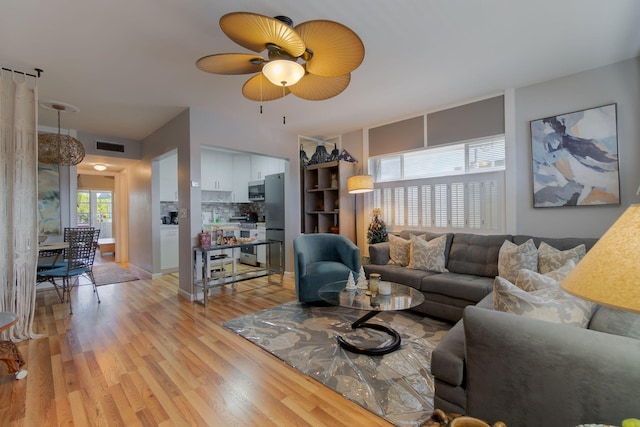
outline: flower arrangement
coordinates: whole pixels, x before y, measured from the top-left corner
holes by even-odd
[[[388,235],[385,223],[382,219],[381,214],[381,210],[378,208],[374,208],[371,214],[372,220],[368,228],[367,235],[367,239],[369,244],[373,244],[388,241]]]

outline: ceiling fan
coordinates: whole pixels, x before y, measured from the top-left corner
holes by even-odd
[[[216,74],[230,75],[259,73],[252,77],[243,85],[242,92],[246,98],[256,101],[268,101],[283,97],[291,93],[300,98],[308,100],[322,100],[331,98],[339,94],[349,85],[351,77],[350,73],[360,65],[364,57],[364,45],[358,36],[349,28],[339,23],[328,20],[315,20],[302,23],[294,27],[291,19],[285,16],[270,17],[250,12],[234,12],[222,16],[219,23],[222,30],[232,41],[254,52],[260,53],[266,50],[267,57],[248,53],[224,53],[205,56],[196,61],[196,66],[203,71]]]

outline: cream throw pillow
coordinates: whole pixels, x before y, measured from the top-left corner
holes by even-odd
[[[515,282],[518,274],[519,270],[524,269],[537,271],[538,263],[538,252],[532,239],[528,240],[519,246],[510,241],[506,240],[500,248],[498,262],[498,271],[499,275],[511,282]]]
[[[565,265],[558,269],[544,274],[524,269],[520,270],[514,284],[519,288],[527,292],[531,292],[543,289],[560,289],[560,283],[569,273],[575,266],[574,260],[569,260]]]
[[[571,249],[563,251],[557,249],[549,245],[543,241],[538,249],[539,272],[544,274],[554,270],[556,270],[572,259],[576,265],[583,258],[586,253],[586,248],[584,244],[579,245]]]
[[[445,252],[447,236],[445,235],[435,238],[428,242],[422,238],[410,235],[410,260],[408,266],[409,268],[437,272],[449,272],[445,267]]]
[[[389,264],[393,264],[405,267],[409,264],[410,244],[410,240],[406,240],[391,234],[389,234],[389,251],[390,259]]]
[[[499,276],[494,279],[494,310],[510,313],[536,319],[586,328],[593,314],[594,304],[582,299],[572,297],[561,289],[542,289],[531,292],[525,292],[507,280]]]

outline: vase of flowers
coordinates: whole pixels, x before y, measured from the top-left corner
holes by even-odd
[[[381,210],[378,208],[374,208],[371,214],[372,219],[367,232],[367,239],[369,244],[373,244],[388,241],[388,235],[386,225],[383,220],[381,216]]]

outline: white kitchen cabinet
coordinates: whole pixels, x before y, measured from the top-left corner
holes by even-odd
[[[281,159],[257,155],[251,155],[251,181],[263,180],[265,176],[282,172],[285,172],[285,161]]]
[[[160,201],[178,201],[178,170],[177,155],[172,155],[159,161]]]
[[[224,191],[229,192],[233,191],[233,155],[225,152],[209,150],[203,149],[201,153],[201,189],[207,191]]]
[[[233,154],[233,186],[232,201],[237,202],[248,202],[248,182],[250,181],[251,167],[251,156],[247,154]]]
[[[178,269],[179,250],[178,249],[178,225],[162,225],[160,229],[161,257],[161,271],[166,272]]]

